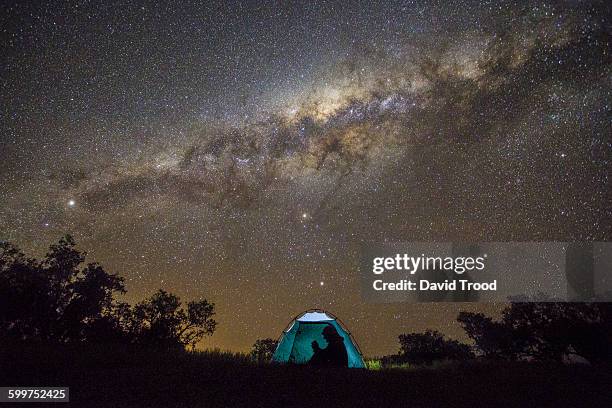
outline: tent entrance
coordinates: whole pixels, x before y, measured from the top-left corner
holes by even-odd
[[[323,330],[329,326],[334,327],[330,323],[322,322],[300,322],[293,344],[289,358],[289,362],[299,364],[304,364],[310,361],[314,354],[312,344],[315,340],[321,348],[325,348],[329,345],[323,336]]]

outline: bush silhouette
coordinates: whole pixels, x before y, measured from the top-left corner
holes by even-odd
[[[259,339],[253,344],[252,349],[250,354],[253,360],[261,364],[262,363],[270,362],[277,347],[279,341],[269,338]]]
[[[396,362],[431,365],[434,361],[443,360],[464,360],[474,357],[470,347],[455,340],[446,339],[442,334],[437,331],[428,330],[423,333],[417,333],[403,334],[399,336],[400,347],[400,351],[397,357]]]

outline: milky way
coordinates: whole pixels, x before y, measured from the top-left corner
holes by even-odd
[[[127,279],[129,300],[140,299],[161,286],[187,299],[205,297],[217,303],[220,331],[203,345],[245,350],[257,338],[277,336],[294,314],[312,307],[327,308],[345,320],[369,355],[394,351],[398,333],[435,328],[457,337],[456,312],[465,309],[495,312],[495,305],[374,305],[361,302],[357,268],[360,244],[385,241],[570,241],[609,240],[612,233],[609,178],[612,143],[612,66],[610,40],[610,12],[604,1],[526,4],[511,2],[400,2],[335,4],[320,2],[252,5],[221,3],[158,6],[135,2],[120,6],[83,4],[34,6],[21,4],[3,6],[2,116],[0,237],[37,254],[64,233],[71,233],[91,257]]]

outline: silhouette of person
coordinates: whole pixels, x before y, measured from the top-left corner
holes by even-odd
[[[310,365],[317,366],[324,366],[329,367],[333,366],[340,367],[348,367],[348,357],[343,338],[338,333],[336,329],[333,326],[329,325],[324,328],[322,334],[328,344],[327,348],[322,349],[316,340],[311,343],[314,354],[309,363]]]

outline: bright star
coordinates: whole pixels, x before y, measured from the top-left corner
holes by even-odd
[[[76,205],[76,201],[72,199],[68,201],[68,206],[70,207],[74,207]]]

